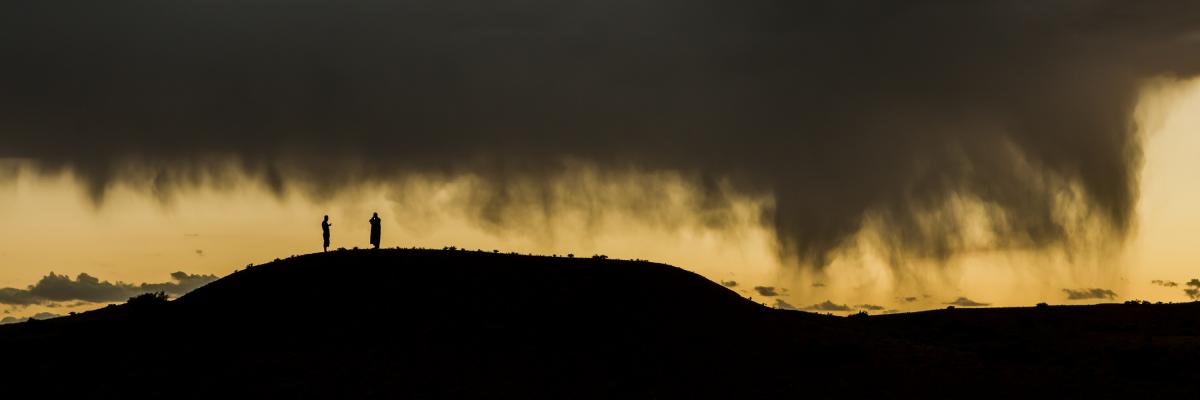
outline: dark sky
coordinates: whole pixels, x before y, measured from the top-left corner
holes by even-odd
[[[1055,216],[1058,196],[1081,187],[1086,212],[1097,215],[1120,236],[1130,228],[1141,152],[1131,114],[1142,84],[1155,77],[1188,77],[1200,71],[1200,3],[1183,1],[611,1],[554,0],[326,1],[29,1],[0,3],[0,157],[28,158],[46,170],[75,169],[98,199],[128,161],[155,176],[160,189],[189,185],[218,157],[238,159],[244,169],[276,187],[300,180],[326,193],[363,180],[388,179],[410,172],[478,173],[488,176],[501,200],[505,180],[555,172],[565,157],[614,166],[686,172],[707,188],[725,176],[747,193],[773,193],[777,200],[772,219],[788,252],[819,264],[871,214],[883,218],[898,249],[934,257],[954,251],[961,224],[922,224],[922,214],[943,209],[951,195],[974,197],[995,208],[991,226],[1006,246],[1049,246],[1065,241],[1074,229]]]

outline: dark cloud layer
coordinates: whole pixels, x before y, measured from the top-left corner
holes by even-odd
[[[188,274],[183,272],[175,272],[171,274],[172,282],[158,283],[144,283],[137,285],[120,282],[103,281],[83,272],[74,280],[67,276],[51,273],[26,289],[0,288],[0,304],[17,305],[28,305],[72,301],[101,302],[112,302],[123,301],[138,294],[161,291],[173,296],[179,296],[217,279],[215,275]]]
[[[98,200],[112,181],[126,180],[168,197],[174,188],[223,179],[214,169],[227,160],[274,188],[301,182],[319,196],[348,183],[400,177],[409,172],[482,174],[492,186],[481,188],[477,206],[483,218],[504,207],[541,207],[513,201],[506,186],[518,178],[540,179],[559,170],[564,157],[602,165],[683,171],[711,194],[710,208],[723,204],[717,182],[726,177],[742,192],[774,194],[777,202],[770,215],[786,252],[818,265],[871,215],[883,221],[895,251],[937,258],[962,249],[962,224],[951,217],[923,224],[957,194],[994,206],[990,221],[1000,240],[994,246],[1044,247],[1064,243],[1077,227],[1055,217],[1059,199],[1078,186],[1081,204],[1120,237],[1127,229],[1136,199],[1136,175],[1141,152],[1130,116],[1139,88],[1150,77],[1194,75],[1200,67],[1200,3],[1177,1],[762,1],[680,0],[587,2],[579,0],[378,2],[236,0],[206,2],[199,8],[178,0],[48,1],[20,0],[0,4],[0,157],[28,158],[47,171],[74,169]]]
[[[1103,299],[1113,299],[1117,297],[1117,294],[1110,289],[1092,288],[1090,289],[1081,289],[1077,290],[1067,289],[1062,289],[1064,293],[1066,293],[1069,300]]]
[[[46,312],[41,312],[29,317],[24,317],[20,318],[11,316],[7,316],[0,320],[0,324],[6,324],[24,322],[30,320],[28,319],[42,320],[59,317],[62,315]]]
[[[1155,285],[1166,287],[1177,287],[1179,283],[1172,281],[1156,280],[1152,280],[1151,283]]]

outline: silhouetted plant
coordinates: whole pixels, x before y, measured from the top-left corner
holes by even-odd
[[[595,255],[591,258],[596,259],[603,260],[608,259],[608,256],[604,255]]]
[[[126,303],[132,306],[139,307],[154,304],[162,304],[168,301],[169,296],[162,291],[146,293],[129,298]]]
[[[574,258],[574,254],[572,253],[570,253],[566,256],[569,258]]]
[[[954,305],[951,305],[946,308],[948,310],[952,310],[956,308]]]
[[[1048,307],[1048,304],[1044,302],[1040,302],[1036,304],[1037,309],[1038,308],[1044,308]]]
[[[853,313],[855,314],[848,315],[848,318],[855,320],[861,320],[866,318],[870,315],[865,311],[860,311],[857,313]]]

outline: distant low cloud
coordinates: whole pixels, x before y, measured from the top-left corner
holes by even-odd
[[[1178,283],[1172,281],[1156,280],[1152,280],[1151,283],[1159,286],[1168,287],[1177,287]]]
[[[825,302],[820,303],[809,306],[804,308],[806,310],[829,311],[850,311],[853,309],[846,305],[833,303],[827,299]]]
[[[990,305],[990,303],[982,303],[974,301],[965,297],[960,297],[955,300],[950,302],[944,304],[959,306],[968,307],[981,307]]]
[[[771,297],[772,296],[776,296],[779,294],[775,287],[765,286],[755,286],[754,289],[759,295]]]
[[[1200,300],[1200,279],[1192,279],[1185,284],[1189,287],[1184,290],[1189,297],[1194,300]]]
[[[1117,297],[1117,294],[1111,290],[1098,288],[1092,288],[1090,289],[1081,289],[1077,290],[1067,289],[1061,289],[1066,293],[1069,300],[1105,299],[1113,299]]]
[[[906,297],[902,299],[906,302],[914,302],[918,300],[918,298],[916,297]]]
[[[797,310],[799,309],[792,305],[781,299],[776,299],[775,304],[775,308],[785,310]]]
[[[876,311],[885,309],[885,307],[875,305],[867,304],[859,304],[861,305],[856,305],[855,308],[863,310]]]
[[[42,300],[31,294],[26,290],[11,288],[0,288],[0,304],[24,306],[27,305],[39,304]]]
[[[160,291],[176,297],[218,279],[215,275],[188,274],[180,271],[171,274],[172,282],[156,283],[144,283],[137,285],[121,282],[102,281],[86,273],[81,273],[73,281],[68,275],[59,275],[52,272],[33,285],[25,289],[9,288],[0,288],[0,304],[21,306],[70,301],[99,302],[113,302],[125,300],[130,297],[143,293]]]
[[[821,288],[819,287],[823,287],[827,286],[823,283],[818,282],[812,284],[812,287],[816,287]]]
[[[38,313],[31,317],[25,317],[19,318],[10,316],[0,319],[0,325],[5,324],[17,323],[24,322],[32,318],[32,319],[41,320],[59,317],[62,315],[46,312]]]
[[[737,286],[737,282],[733,280],[729,280],[731,281],[720,281],[719,283],[724,286],[732,288]]]

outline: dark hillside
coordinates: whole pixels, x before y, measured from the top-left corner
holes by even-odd
[[[365,250],[306,255],[244,269],[169,303],[149,298],[74,316],[0,327],[1,377],[51,396],[211,398],[221,396],[348,398],[374,397],[735,398],[888,396],[893,397],[1009,397],[1031,394],[1130,394],[1154,388],[1156,394],[1181,394],[1196,389],[1197,355],[1196,304],[952,310],[862,318],[843,318],[765,308],[693,273],[670,266],[646,262],[525,256],[462,251],[408,250]]]

